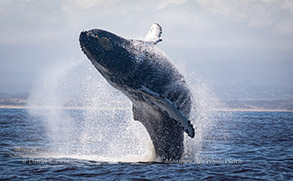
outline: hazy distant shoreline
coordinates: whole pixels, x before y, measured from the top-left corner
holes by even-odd
[[[124,108],[103,108],[85,107],[31,107],[27,106],[11,105],[0,105],[0,109],[58,109],[77,110],[82,110],[87,109],[92,110],[90,109],[99,110],[109,110],[113,109],[122,110],[128,110]],[[211,111],[215,111],[232,112],[293,112],[293,110],[279,109],[265,109],[253,108],[255,109],[249,108],[213,108],[215,109],[211,109]]]
[[[245,99],[225,100],[221,100],[221,104],[214,107],[208,107],[211,111],[242,112],[293,112],[293,99]],[[70,98],[63,104],[58,106],[54,105],[38,104],[38,101],[34,104],[29,104],[29,94],[25,93],[14,94],[10,94],[0,93],[0,109],[5,109],[3,108],[10,109],[60,109],[83,110],[111,110],[115,109],[116,110],[125,110],[129,108],[124,106],[126,105],[120,103],[118,104],[110,104],[115,106],[110,108],[109,105],[101,103],[101,104],[94,108],[92,105],[85,105],[78,102],[74,104],[68,104],[68,102],[71,103]],[[86,102],[90,100],[81,100],[81,102]]]

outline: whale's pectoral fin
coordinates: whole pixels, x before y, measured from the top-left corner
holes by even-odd
[[[192,124],[191,123],[181,111],[167,98],[162,96],[155,92],[154,92],[147,88],[143,86],[138,90],[140,90],[143,96],[147,102],[161,110],[162,112],[177,122],[182,129],[192,138],[194,137],[194,129]]]
[[[150,42],[154,44],[156,44],[161,41],[163,40],[161,39],[160,39],[162,32],[162,27],[158,24],[156,23],[152,25],[148,32],[148,33],[145,38],[145,41]]]

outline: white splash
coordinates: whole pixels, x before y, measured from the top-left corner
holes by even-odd
[[[86,159],[101,161],[126,161],[130,162],[147,161],[153,161],[154,157],[154,151],[149,135],[141,123],[133,120],[132,115],[131,103],[124,95],[110,86],[92,67],[93,66],[84,61],[84,63],[73,61],[72,62],[58,63],[52,66],[40,75],[41,79],[36,82],[36,85],[29,99],[28,107],[30,107],[30,114],[38,116],[46,124],[47,130],[47,136],[50,142],[50,149],[53,151],[42,156],[47,157],[62,157]]]

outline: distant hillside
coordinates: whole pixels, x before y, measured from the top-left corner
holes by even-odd
[[[14,94],[8,93],[1,93],[0,91],[0,98],[16,98],[23,99],[27,99],[29,95],[28,93],[12,93]]]
[[[10,106],[8,105],[19,106],[25,106],[25,105],[27,101],[27,99],[29,95],[28,93],[17,93],[13,94],[7,93],[0,93],[0,105],[5,105]]]

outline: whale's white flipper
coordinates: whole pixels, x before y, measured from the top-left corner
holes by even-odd
[[[163,97],[157,93],[143,86],[138,90],[140,90],[144,97],[145,98],[160,109],[160,110],[166,114],[171,118],[175,120],[192,139],[194,136],[194,130],[193,126],[190,122],[183,114],[180,110],[176,109],[178,108],[168,99],[169,98]]]
[[[160,39],[162,32],[162,27],[158,24],[156,23],[152,25],[148,32],[148,33],[145,38],[145,41],[150,42],[156,44],[161,41],[163,40],[161,39]]]

